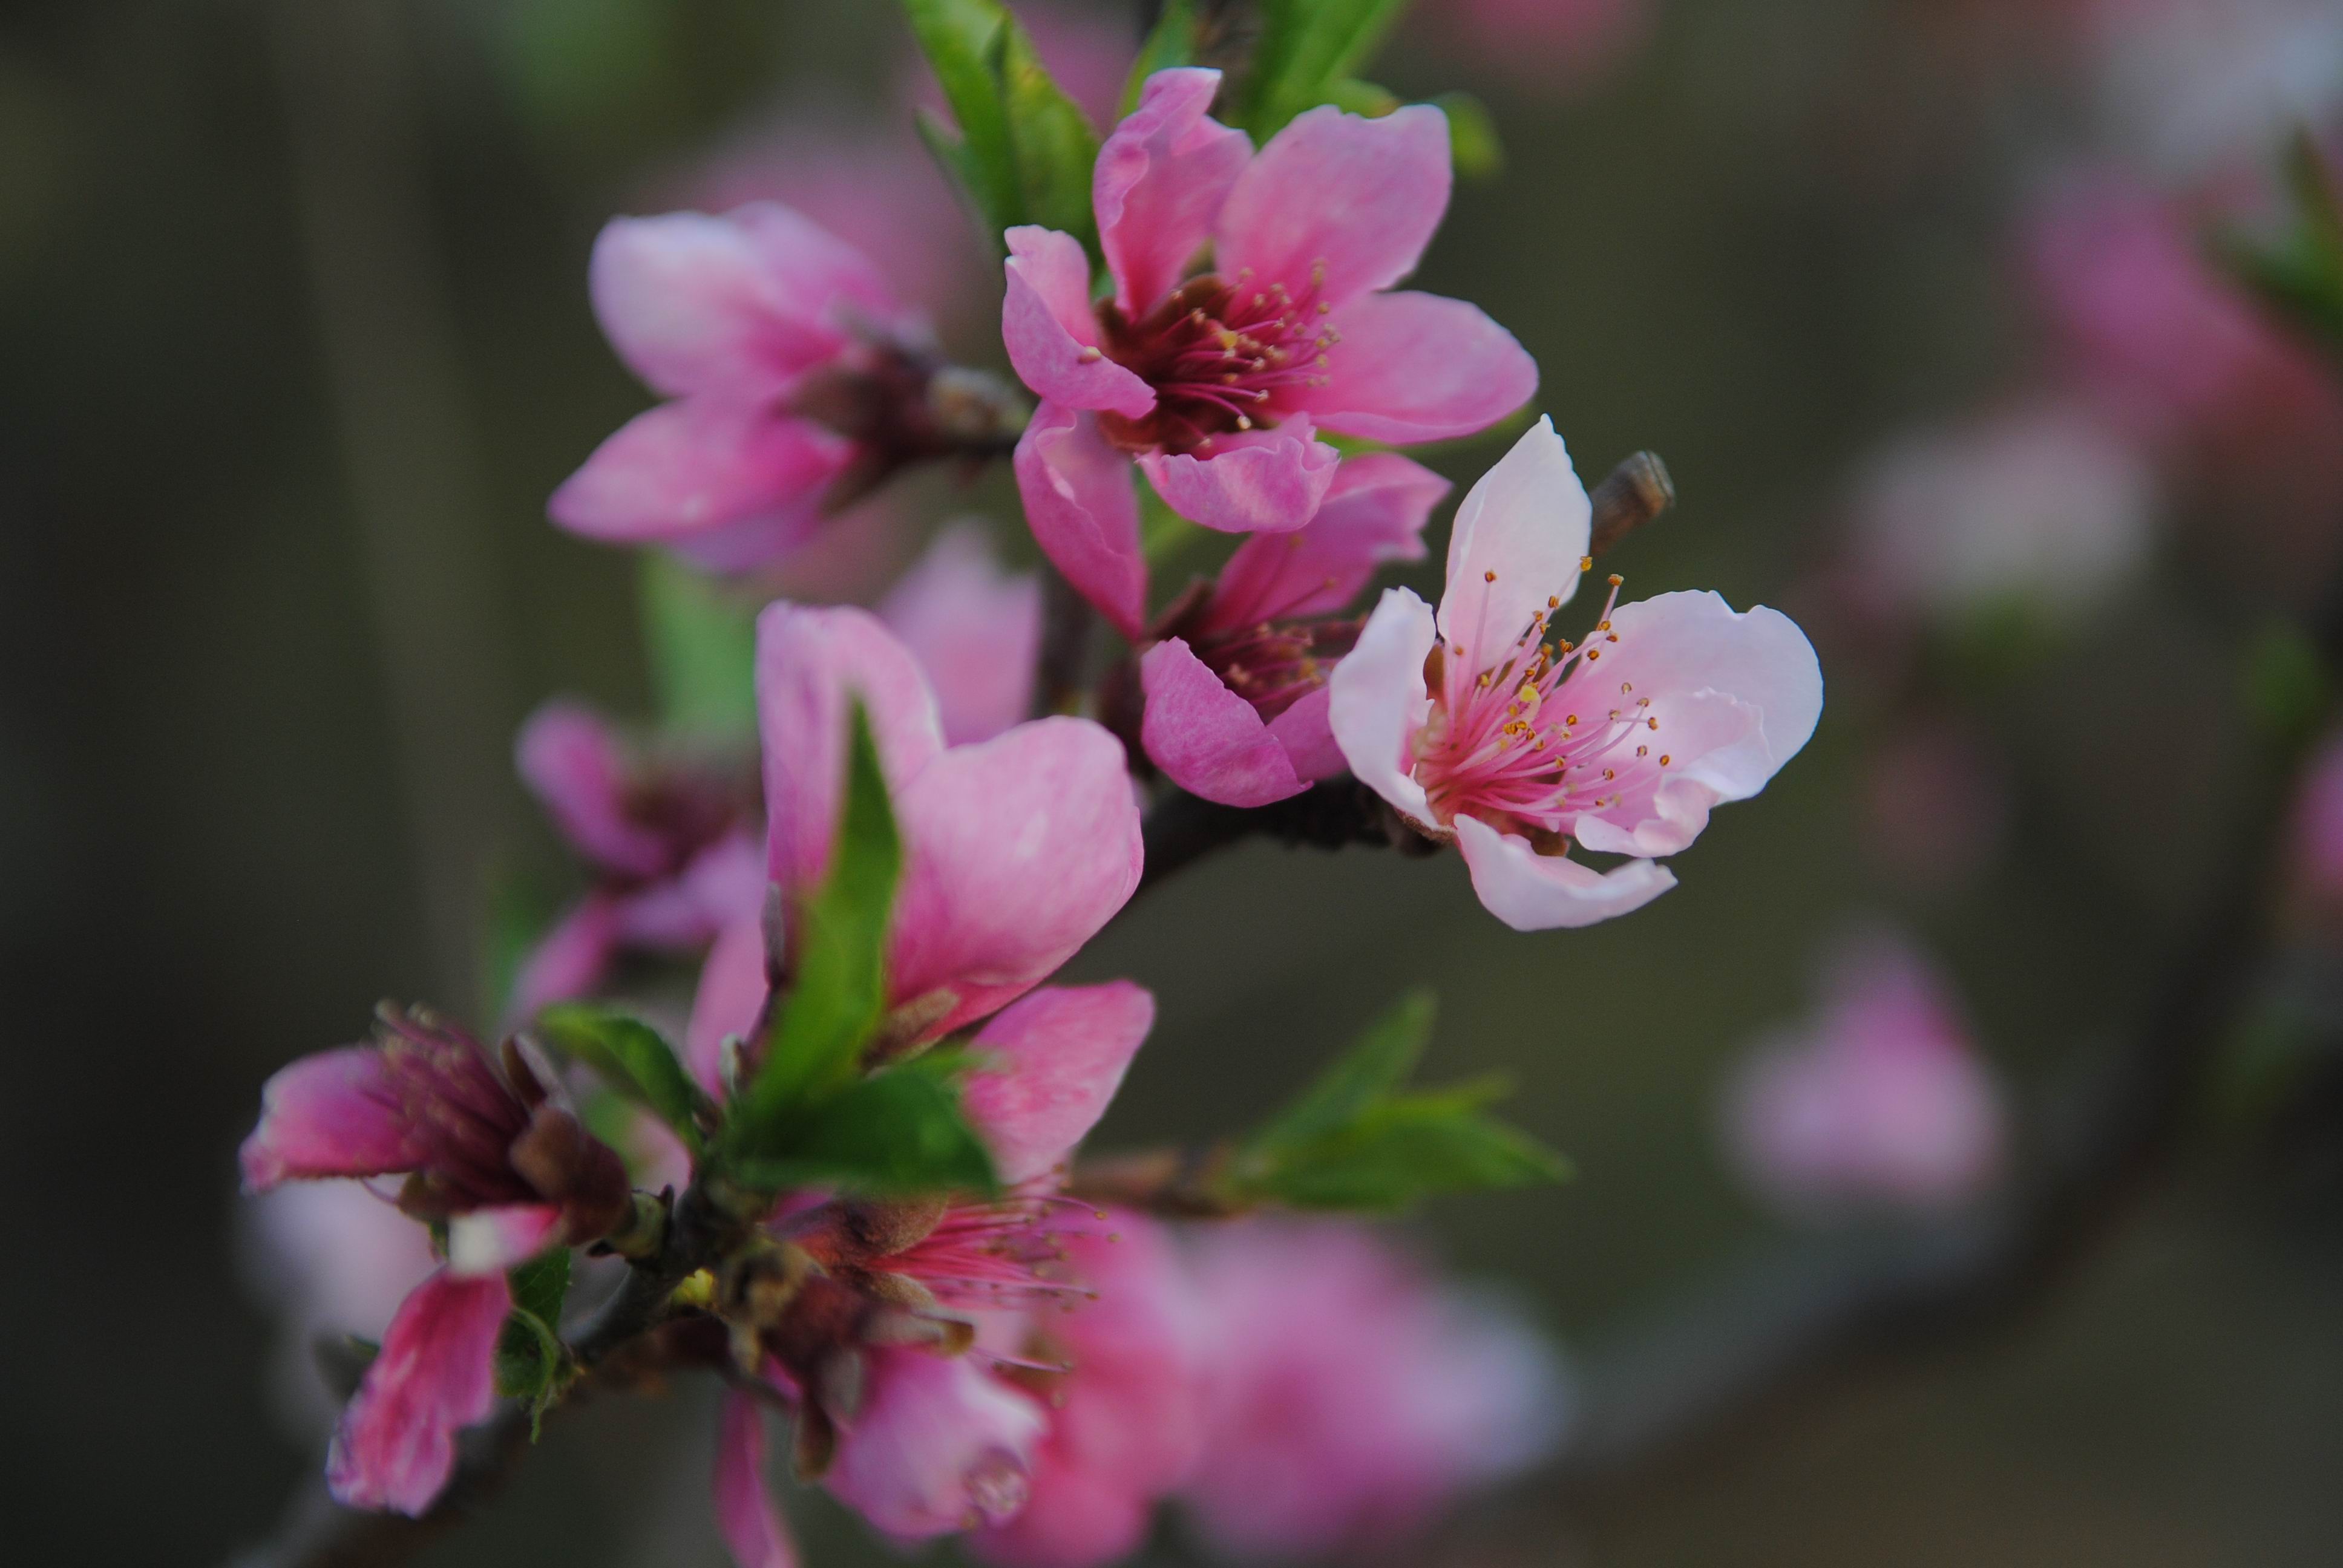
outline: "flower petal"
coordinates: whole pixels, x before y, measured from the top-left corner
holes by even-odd
[[[1094,165],[1093,202],[1103,255],[1116,283],[1116,304],[1128,319],[1142,317],[1179,283],[1188,263],[1210,237],[1215,219],[1252,152],[1249,136],[1208,117],[1222,75],[1216,69],[1182,68],[1158,71],[1147,79],[1138,106],[1106,137]]]
[[[541,705],[524,724],[514,745],[517,771],[573,847],[610,870],[634,877],[650,876],[667,869],[668,849],[663,838],[628,816],[628,763],[617,736],[601,716],[578,703],[557,700]]]
[[[448,1224],[447,1267],[451,1274],[463,1277],[498,1275],[547,1249],[562,1218],[559,1207],[547,1204],[514,1204],[475,1210],[454,1217]]]
[[[1673,873],[1651,861],[1638,859],[1604,872],[1560,855],[1539,855],[1522,836],[1502,833],[1472,817],[1459,816],[1454,822],[1459,849],[1465,859],[1476,895],[1492,914],[1517,931],[1582,928],[1638,909],[1676,884]]]
[[[1088,988],[1043,988],[1009,1005],[978,1033],[972,1045],[983,1065],[967,1078],[961,1102],[967,1119],[992,1153],[1002,1183],[1011,1186],[1047,1175],[1067,1160],[1107,1108],[1154,1020],[1154,1002],[1149,992],[1125,980]]]
[[[1145,701],[1140,738],[1148,755],[1175,784],[1208,800],[1241,808],[1256,807],[1296,794],[1306,787],[1252,704],[1235,693],[1194,655],[1187,642],[1175,638],[1155,645],[1140,661]]]
[[[774,536],[765,548],[792,541],[817,525],[821,494],[849,464],[851,443],[810,422],[774,413],[763,406],[694,398],[649,408],[608,437],[552,496],[548,511],[557,524],[586,538],[625,543],[679,543],[755,524],[768,527]]]
[[[1429,824],[1433,819],[1423,789],[1411,774],[1410,739],[1427,719],[1431,704],[1423,668],[1437,639],[1433,611],[1409,588],[1388,588],[1366,622],[1352,652],[1340,660],[1329,678],[1328,720],[1335,741],[1356,778],[1415,822]]]
[[[968,522],[947,528],[880,603],[877,611],[920,662],[935,692],[946,742],[955,745],[990,739],[1030,716],[1037,675],[1041,624],[1041,580],[1031,573],[1011,574],[1001,569],[980,525]]]
[[[1276,428],[1218,437],[1213,451],[1203,457],[1148,451],[1135,459],[1164,502],[1183,518],[1218,531],[1283,533],[1302,528],[1315,515],[1341,461],[1336,448],[1314,439],[1308,419],[1296,416]]]
[[[1530,400],[1539,385],[1536,363],[1511,334],[1470,303],[1423,293],[1406,291],[1365,296],[1350,303],[1330,319],[1338,341],[1330,348],[1322,384],[1302,387],[1292,400],[1327,428],[1366,439],[1413,443],[1456,438],[1493,427]]]
[[[706,392],[750,400],[776,396],[804,372],[841,352],[850,339],[827,308],[831,294],[819,274],[799,278],[776,268],[746,226],[729,217],[679,212],[656,217],[620,217],[607,224],[596,241],[589,267],[589,288],[598,319],[619,357],[651,387],[668,397]]]
[[[1141,377],[1100,352],[1098,326],[1089,297],[1089,264],[1080,242],[1064,233],[1031,226],[1009,228],[1002,318],[1003,339],[1011,365],[1027,386],[1049,402],[1081,410],[1111,410],[1136,419],[1154,408],[1156,394]]]
[[[1719,693],[1755,710],[1759,720],[1720,749],[1683,757],[1674,766],[1716,790],[1720,800],[1739,800],[1757,794],[1778,769],[1803,748],[1817,725],[1823,700],[1822,678],[1815,650],[1795,621],[1762,605],[1739,613],[1714,591],[1679,591],[1621,606],[1611,618],[1620,643],[1607,650],[1604,675],[1634,681],[1638,697],[1650,696],[1666,735],[1665,702],[1677,694]]]
[[[1447,480],[1397,453],[1373,453],[1343,461],[1308,526],[1289,534],[1250,538],[1229,558],[1196,628],[1201,636],[1232,630],[1267,621],[1333,614],[1347,607],[1379,566],[1388,561],[1422,559],[1424,553],[1422,533],[1432,509],[1450,487]]]
[[[1413,271],[1447,207],[1453,178],[1446,117],[1431,106],[1409,106],[1380,118],[1366,119],[1327,106],[1305,111],[1273,136],[1238,178],[1220,220],[1216,264],[1222,276],[1234,277],[1250,267],[1263,285],[1284,283],[1299,299],[1314,281],[1316,298],[1339,309],[1367,293],[1388,286]]]
[[[599,986],[617,953],[620,939],[618,906],[611,898],[591,893],[562,915],[523,960],[514,978],[507,1010],[509,1019],[523,1023],[548,1006],[590,994]]]
[[[749,1035],[765,1004],[768,989],[766,947],[761,920],[752,917],[728,926],[718,937],[702,967],[687,1027],[685,1058],[692,1075],[710,1096],[721,1101],[724,1093],[721,1068],[722,1043],[726,1037]]]
[[[1128,638],[1139,638],[1145,617],[1146,569],[1139,536],[1139,509],[1128,459],[1102,439],[1094,417],[1046,402],[1037,409],[1016,449],[1013,466],[1028,521],[1037,543],[1070,584]]]
[[[262,1193],[286,1181],[326,1177],[365,1177],[411,1171],[418,1159],[411,1145],[410,1131],[379,1051],[369,1045],[354,1045],[307,1056],[278,1070],[264,1084],[262,1117],[238,1151],[246,1193]]]
[[[1321,686],[1296,700],[1269,724],[1269,732],[1284,749],[1295,772],[1302,780],[1312,782],[1336,777],[1348,771],[1349,765],[1332,734],[1331,724],[1331,689]]]
[[[712,1479],[715,1514],[720,1534],[739,1568],[794,1568],[797,1557],[765,1478],[766,1433],[760,1407],[753,1396],[735,1389],[726,1393],[719,1415],[718,1444]]]
[[[770,879],[793,893],[814,887],[826,869],[838,826],[839,797],[844,779],[850,697],[861,698],[890,788],[899,789],[940,754],[944,744],[934,697],[910,652],[874,615],[856,608],[811,608],[778,601],[762,611],[758,622],[756,685],[768,824],[768,867]]]
[[[973,1523],[1000,1523],[1013,1516],[1025,1502],[1031,1454],[1048,1425],[1041,1406],[980,1369],[970,1356],[941,1358],[915,1349],[888,1348],[868,1352],[868,1394],[850,1425],[843,1425],[825,1485],[884,1533],[910,1541],[957,1532]]]
[[[890,940],[890,987],[897,1001],[949,987],[958,1004],[926,1032],[932,1038],[988,1014],[1061,965],[1120,909],[1136,887],[1144,850],[1121,742],[1092,721],[1052,717],[1021,725],[990,741],[946,752],[896,796],[908,859]]]
[[[494,1401],[493,1354],[511,1299],[502,1273],[468,1280],[443,1270],[423,1282],[401,1302],[377,1355],[336,1430],[327,1458],[327,1483],[333,1497],[347,1507],[393,1511],[414,1517],[426,1513],[446,1485],[454,1467],[456,1433],[488,1416]]]
[[[1576,589],[1591,536],[1591,502],[1549,417],[1543,417],[1473,487],[1457,510],[1448,549],[1445,587],[1438,615],[1441,635],[1465,662],[1450,669],[1451,679],[1477,674],[1501,662],[1534,621],[1548,612],[1550,598],[1567,602]]]

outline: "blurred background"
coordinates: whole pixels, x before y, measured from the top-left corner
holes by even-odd
[[[2343,423],[2330,376],[2200,262],[2199,235],[2271,222],[2287,136],[2343,123],[2343,7],[2329,0],[1423,0],[1374,74],[1401,95],[1476,94],[1503,142],[1503,167],[1463,181],[1421,281],[1483,305],[1539,358],[1541,399],[1590,476],[1640,447],[1665,456],[1683,504],[1611,558],[1632,596],[1694,586],[1787,608],[1815,637],[1831,693],[1818,736],[1760,801],[1723,811],[1654,908],[1590,931],[1515,937],[1484,916],[1453,860],[1243,846],[1154,892],[1077,962],[1155,989],[1162,1020],[1098,1142],[1233,1129],[1266,1112],[1407,985],[1443,1000],[1430,1075],[1513,1074],[1517,1118],[1577,1162],[1572,1186],[1434,1207],[1417,1230],[1457,1270],[1512,1293],[1578,1364],[1589,1412],[1634,1394],[1640,1346],[1730,1357],[1747,1271],[1876,1223],[1780,1201],[1735,1153],[1732,1085],[1750,1042],[1817,1016],[1843,933],[1886,929],[1928,965],[2020,1131],[2072,1073],[2137,1033],[2176,941],[2223,887],[2260,711],[2247,699],[2343,543]],[[265,1533],[316,1456],[272,1390],[276,1332],[236,1217],[234,1154],[268,1071],[361,1031],[377,996],[480,1010],[489,889],[580,885],[511,767],[512,731],[548,695],[649,714],[635,559],[556,532],[545,496],[646,397],[608,352],[587,307],[585,256],[607,216],[783,194],[814,211],[880,190],[930,229],[850,234],[918,276],[954,350],[996,366],[998,279],[904,130],[921,75],[890,5],[807,0],[15,0],[0,40],[0,926],[6,953],[0,1138],[14,1214],[0,1294],[8,1538],[91,1563],[214,1562]],[[2331,1563],[2343,1518],[2343,1236],[2331,1120],[2278,1137],[2245,1067],[2193,1115],[2187,1157],[2106,1227],[2039,1303],[1926,1354],[1874,1362],[1609,1474],[1531,1477],[1408,1554],[1447,1564]],[[699,1397],[683,1390],[562,1421],[500,1504],[425,1561],[714,1563]],[[1021,5],[1075,95],[1111,100],[1139,34],[1134,5]],[[976,512],[1031,560],[1001,474],[890,491],[901,554],[942,518]],[[860,1526],[812,1498],[792,1507],[812,1563],[882,1560]],[[1495,437],[1431,459],[1467,481],[1503,449]]]

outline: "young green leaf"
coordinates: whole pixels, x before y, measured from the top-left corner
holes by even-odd
[[[1252,70],[1245,83],[1237,120],[1261,144],[1303,110],[1332,100],[1338,83],[1356,74],[1402,14],[1408,0],[1263,0],[1261,37]]]
[[[796,926],[792,982],[768,1037],[761,1064],[733,1121],[736,1137],[769,1148],[773,1141],[763,1126],[789,1121],[793,1109],[828,1099],[856,1081],[864,1046],[879,1025],[884,1009],[884,943],[903,854],[868,717],[858,701],[852,708],[840,826],[828,875],[815,894],[789,913]]]
[[[1429,990],[1418,990],[1410,993],[1381,1019],[1291,1106],[1260,1129],[1247,1145],[1253,1156],[1272,1160],[1279,1151],[1300,1149],[1339,1131],[1377,1101],[1397,1091],[1418,1064],[1429,1042],[1436,1016],[1436,997]]]
[[[610,1087],[646,1106],[675,1131],[696,1157],[703,1147],[702,1125],[715,1115],[710,1101],[685,1070],[674,1048],[650,1026],[614,1010],[588,1002],[557,1004],[540,1015],[536,1028],[549,1042],[594,1069]]]
[[[567,1352],[556,1332],[569,1283],[571,1254],[565,1247],[511,1269],[508,1277],[515,1305],[500,1332],[494,1360],[496,1388],[501,1396],[528,1401],[531,1406],[533,1441],[543,1414],[559,1391],[566,1369]]]
[[[2311,136],[2304,133],[2292,144],[2285,171],[2295,220],[2291,230],[2273,242],[2261,243],[2229,235],[2216,241],[2216,251],[2240,280],[2276,311],[2310,337],[2339,367],[2343,367],[2343,186]]]
[[[738,1178],[752,1187],[774,1190],[795,1186],[827,1185],[876,1194],[950,1191],[990,1192],[998,1184],[988,1151],[960,1113],[958,1075],[966,1062],[954,1053],[935,1052],[882,1070],[796,1115],[774,1152],[752,1153],[735,1167]]]
[[[644,553],[639,577],[640,611],[654,692],[662,722],[671,729],[709,736],[744,738],[754,734],[756,720],[754,691],[754,610],[722,595],[709,580],[659,550]]]

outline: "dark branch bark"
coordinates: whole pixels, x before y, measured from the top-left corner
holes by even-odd
[[[1150,809],[1144,819],[1145,864],[1140,885],[1141,891],[1213,851],[1257,835],[1292,847],[1305,845],[1329,850],[1354,845],[1399,849],[1403,853],[1435,853],[1440,847],[1400,823],[1374,792],[1346,776],[1317,784],[1302,793],[1262,808],[1246,809],[1219,805],[1175,789]]]

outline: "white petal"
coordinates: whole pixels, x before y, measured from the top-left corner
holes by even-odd
[[[1476,483],[1457,509],[1449,545],[1446,585],[1439,612],[1439,630],[1452,646],[1466,649],[1470,674],[1493,667],[1554,598],[1565,603],[1575,591],[1591,537],[1591,502],[1549,417],[1543,417]]]
[[[1477,895],[1491,913],[1517,931],[1584,927],[1634,910],[1676,884],[1671,872],[1647,859],[1630,860],[1605,872],[1560,856],[1539,855],[1523,837],[1500,832],[1471,817],[1458,816],[1453,826]]]
[[[1397,587],[1386,591],[1365,624],[1353,650],[1339,662],[1329,678],[1329,722],[1336,741],[1354,775],[1400,811],[1423,823],[1432,820],[1426,795],[1409,771],[1408,741],[1429,716],[1430,699],[1423,679],[1423,665],[1437,638],[1433,613],[1413,591]]]

